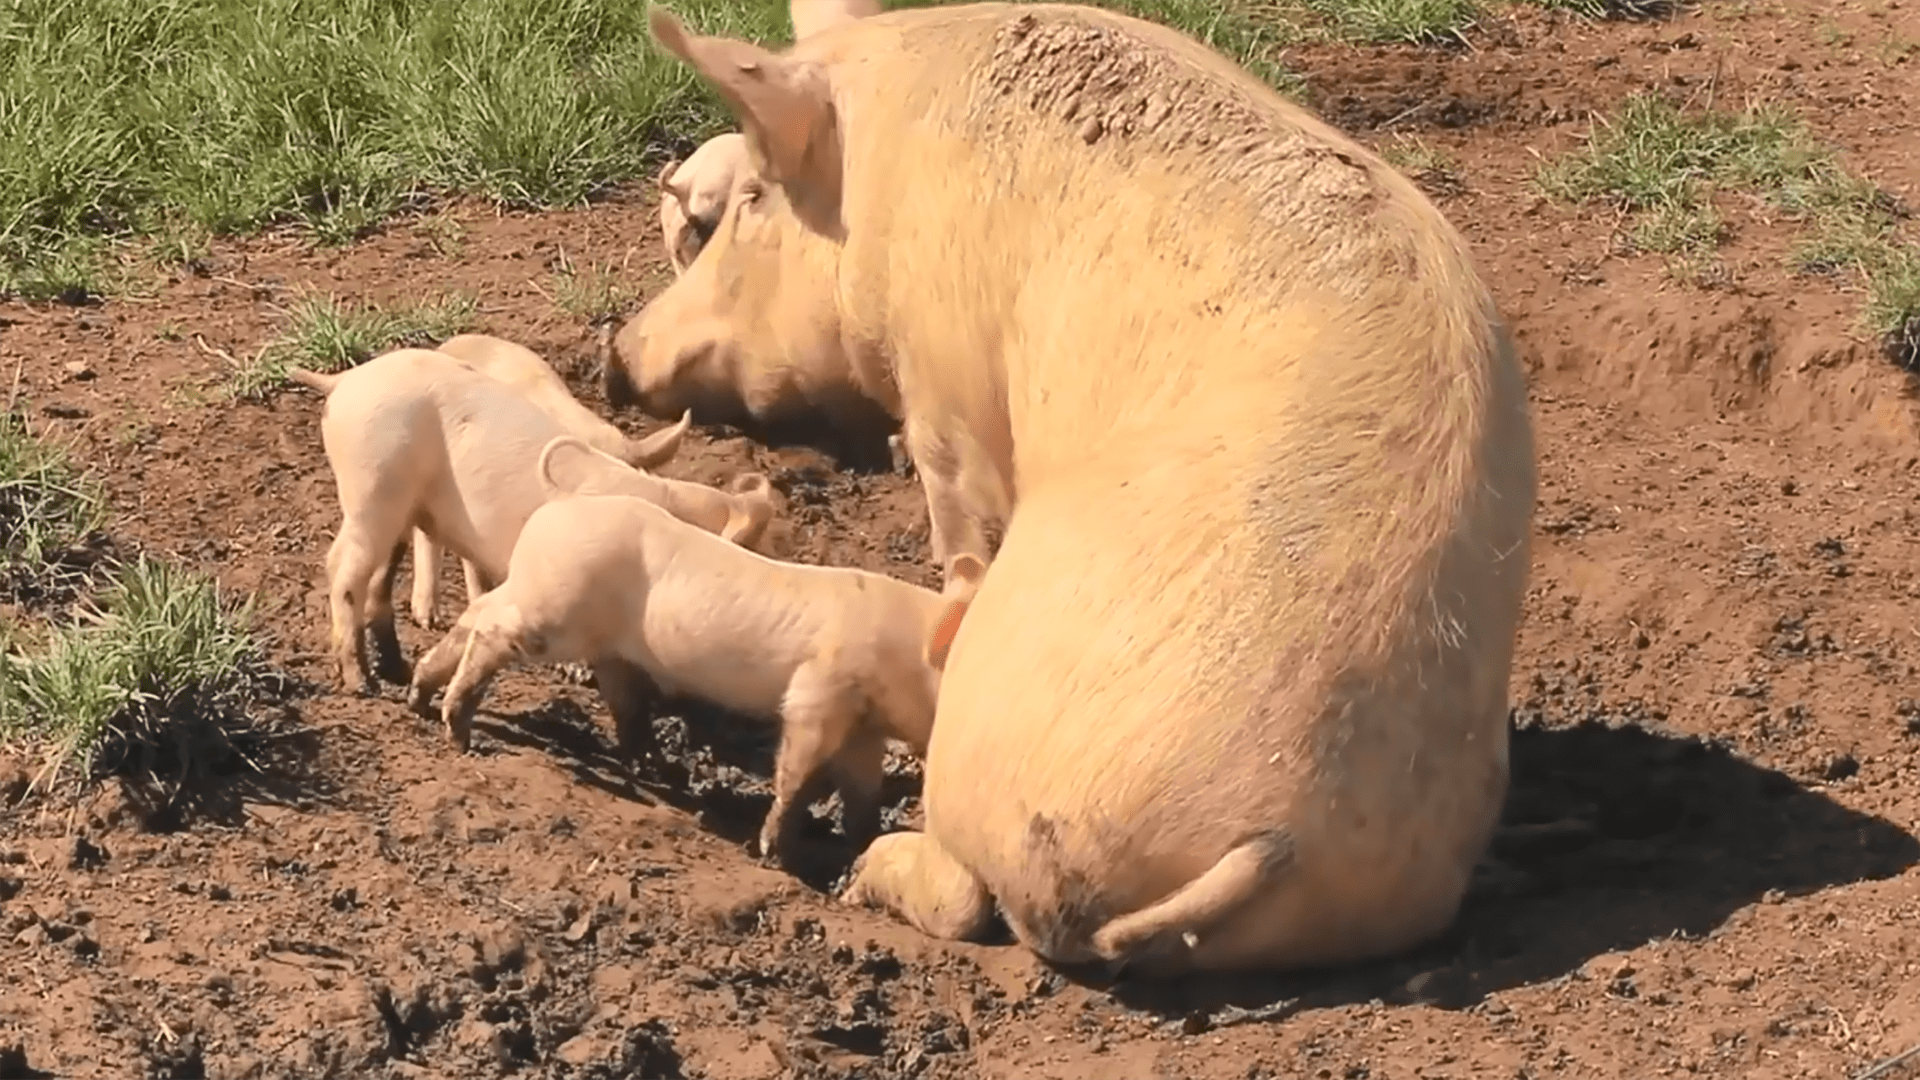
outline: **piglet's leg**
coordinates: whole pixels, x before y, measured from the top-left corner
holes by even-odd
[[[463,616],[417,663],[407,695],[407,706],[422,715],[431,715],[427,707],[435,693],[445,686],[455,673],[471,634],[471,621]]]
[[[472,632],[467,641],[453,677],[447,688],[442,706],[442,716],[449,739],[458,750],[465,752],[470,746],[472,719],[487,686],[495,675],[510,664],[516,656],[517,626],[505,625],[509,619],[474,618]],[[476,615],[473,608],[463,620]]]
[[[990,926],[993,913],[993,898],[983,883],[927,833],[895,832],[877,838],[855,862],[852,881],[841,897],[846,903],[887,910],[932,937],[949,940],[977,939]]]
[[[788,687],[782,709],[782,729],[774,780],[774,800],[760,834],[761,856],[778,859],[781,847],[792,838],[796,810],[805,806],[800,800],[824,764],[836,756],[853,730],[857,716],[857,698],[851,687],[825,664],[809,662],[799,669]]]
[[[384,681],[402,685],[410,680],[410,669],[398,638],[393,596],[393,583],[400,562],[406,553],[406,545],[397,543],[386,560],[378,564],[368,588],[367,623],[373,649],[372,659],[375,673]]]
[[[884,736],[868,731],[860,731],[851,736],[834,759],[831,768],[837,782],[842,804],[842,831],[856,848],[864,848],[879,833],[881,792],[887,741]]]
[[[649,713],[651,681],[642,670],[623,658],[596,660],[591,666],[597,688],[613,717],[617,744],[629,770],[633,771],[641,760],[655,756],[658,751]]]
[[[349,694],[359,694],[366,691],[371,672],[366,647],[363,616],[365,591],[377,567],[378,557],[355,522],[350,520],[343,524],[328,552],[330,643],[341,683]]]
[[[436,612],[441,553],[439,545],[423,530],[417,528],[412,531],[412,589],[410,597],[410,610],[414,623],[423,628],[432,629]]]

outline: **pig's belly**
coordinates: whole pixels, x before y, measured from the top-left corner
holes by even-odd
[[[651,605],[644,621],[644,656],[629,657],[647,670],[665,693],[699,698],[737,713],[771,720],[778,718],[782,702],[797,663],[753,629],[731,625],[717,605],[656,605]]]

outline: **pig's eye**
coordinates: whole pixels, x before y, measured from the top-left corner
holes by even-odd
[[[764,185],[757,181],[748,181],[741,186],[741,198],[746,205],[756,205],[765,194]]]

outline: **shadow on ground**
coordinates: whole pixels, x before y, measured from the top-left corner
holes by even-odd
[[[690,700],[661,701],[653,722],[661,757],[631,774],[612,744],[603,707],[597,698],[586,708],[563,696],[524,712],[491,716],[483,711],[476,719],[475,731],[506,744],[545,753],[568,768],[576,780],[619,798],[667,805],[693,816],[703,830],[745,849],[755,841],[772,803],[771,783],[778,740],[778,726]],[[816,800],[801,826],[786,868],[803,884],[817,892],[830,892],[860,852],[839,832],[837,796]],[[883,829],[897,827],[906,805],[920,794],[918,768],[889,772],[882,786]]]
[[[1475,1006],[1490,993],[1567,976],[1600,955],[1670,936],[1704,936],[1738,910],[1772,895],[1792,896],[1898,875],[1920,860],[1920,840],[1886,820],[1856,812],[1782,774],[1745,761],[1722,746],[1590,718],[1570,726],[1523,725],[1512,736],[1513,781],[1499,832],[1453,928],[1436,943],[1389,961],[1289,976],[1214,977],[1160,981],[1123,979],[1109,988],[1124,1005],[1203,1027],[1279,1018],[1296,1011],[1376,1000],[1457,1009]]]
[[[1059,971],[1067,979],[1105,987],[1118,1003],[1202,1028],[1281,1018],[1296,1011],[1376,1000],[1457,1009],[1471,1007],[1493,992],[1555,979],[1579,969],[1594,957],[1670,936],[1703,936],[1740,909],[1771,895],[1800,895],[1847,884],[1896,876],[1920,860],[1920,840],[1886,820],[1855,812],[1779,772],[1743,760],[1725,747],[1608,718],[1588,718],[1570,725],[1522,724],[1512,735],[1513,780],[1498,834],[1453,928],[1435,943],[1387,961],[1292,975],[1100,982],[1092,972]],[[642,776],[646,793],[696,816],[702,828],[732,843],[749,844],[769,807],[775,728],[694,704],[675,702],[655,722],[671,775]],[[543,750],[571,764],[582,781],[634,798],[620,765],[593,718],[574,706],[555,704],[486,727],[500,740]],[[792,871],[814,890],[828,890],[857,853],[839,835],[828,807],[817,805]],[[890,825],[918,792],[918,776],[889,776]]]

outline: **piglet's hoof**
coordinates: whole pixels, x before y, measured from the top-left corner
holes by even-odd
[[[780,868],[783,861],[781,857],[782,846],[780,835],[772,825],[763,828],[760,834],[749,846],[752,855],[761,865],[773,868]]]
[[[424,717],[434,718],[434,713],[430,706],[431,694],[425,688],[415,685],[409,685],[405,697],[405,704],[408,709]]]
[[[888,443],[891,467],[896,474],[904,477],[911,476],[914,471],[914,463],[904,444],[904,440],[899,435],[889,436]]]

